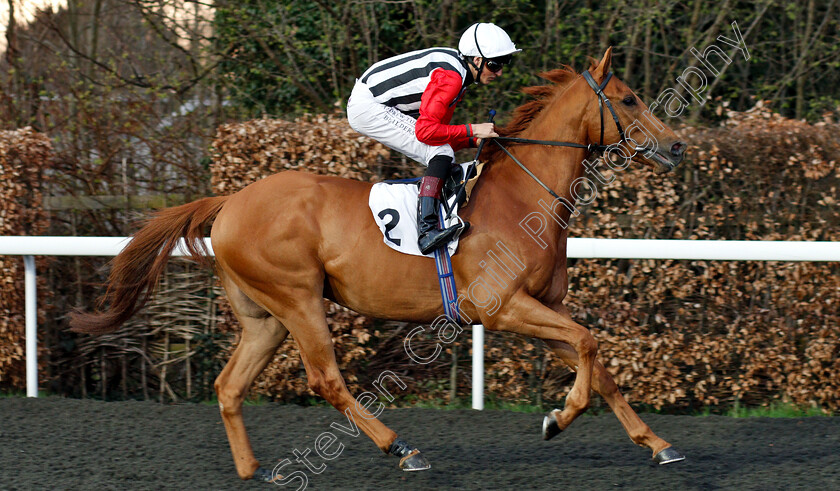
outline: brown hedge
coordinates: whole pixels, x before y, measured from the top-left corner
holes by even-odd
[[[41,187],[46,176],[45,170],[50,167],[53,157],[52,147],[47,137],[28,128],[11,131],[0,131],[0,236],[40,235],[46,228],[47,220],[41,206],[42,198]],[[0,388],[19,390],[25,389],[24,338],[25,325],[24,308],[24,274],[23,261],[20,256],[0,256]]]
[[[328,174],[368,181],[378,180],[374,170],[381,159],[390,155],[386,147],[355,132],[342,116],[333,115],[329,116],[306,116],[293,121],[265,119],[223,125],[219,127],[212,147],[213,156],[212,185],[216,195],[230,194],[259,179],[284,170],[304,170],[318,174]]]

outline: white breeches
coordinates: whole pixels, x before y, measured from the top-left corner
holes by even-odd
[[[437,155],[448,155],[454,162],[454,152],[450,145],[434,146],[420,142],[415,135],[415,129],[416,119],[400,112],[396,109],[376,102],[366,85],[357,80],[348,102],[347,109],[348,120],[352,128],[362,134],[378,141],[389,147],[402,153],[410,158],[427,166],[430,160]]]

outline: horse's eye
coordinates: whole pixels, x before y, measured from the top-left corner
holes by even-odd
[[[622,102],[626,105],[631,106],[636,105],[636,99],[633,95],[629,95],[624,98]]]

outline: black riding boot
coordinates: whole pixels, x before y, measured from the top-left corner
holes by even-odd
[[[468,228],[469,224],[465,221],[463,225],[459,223],[444,229],[438,229],[439,220],[438,211],[440,204],[440,200],[432,197],[420,196],[418,203],[418,229],[419,233],[418,244],[422,254],[428,254],[440,247],[444,246],[459,236],[462,232]]]
[[[418,201],[418,214],[417,218],[419,235],[418,242],[421,253],[425,255],[447,244],[456,238],[469,227],[468,223],[454,225],[444,229],[439,229],[439,216],[438,211],[440,207],[441,191],[443,184],[448,176],[452,161],[446,156],[436,156],[430,162],[425,175],[421,182],[420,193]]]

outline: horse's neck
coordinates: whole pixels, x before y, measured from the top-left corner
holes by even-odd
[[[582,161],[586,153],[583,149],[530,144],[516,144],[507,147],[522,164],[532,172],[545,184],[564,199],[574,202],[570,188],[575,179],[583,174]],[[586,105],[586,99],[567,93],[548,103],[527,129],[517,136],[528,139],[558,141],[583,144],[587,143],[587,129],[583,124]],[[489,188],[501,188],[507,196],[527,206],[538,207],[540,200],[550,203],[555,199],[510,158],[502,158],[490,166],[487,178],[483,184]],[[568,216],[562,217],[567,220]]]
[[[588,98],[580,96],[580,89],[572,88],[554,97],[521,134],[522,138],[583,144],[587,144],[587,129],[584,125],[584,119]],[[583,150],[566,147],[558,147],[539,145],[531,145],[526,149],[534,154],[537,159],[534,164],[534,168],[546,176],[546,183],[550,182],[556,187],[555,191],[564,196],[561,190],[568,191],[569,185],[578,176],[570,177],[578,172],[584,154]]]
[[[579,95],[579,89],[572,88],[553,97],[528,126],[519,136],[524,138],[570,142],[585,144],[587,131],[583,126],[583,122],[588,99]]]
[[[545,252],[549,252],[565,258],[566,252],[566,232],[570,219],[570,210],[558,201],[509,158],[505,157],[491,163],[481,176],[475,188],[469,205],[464,210],[464,218],[510,239],[511,244],[524,240],[520,245],[522,256],[541,261]],[[575,203],[569,188],[575,179],[583,174],[582,159],[586,156],[583,149],[549,146],[517,144],[506,146],[510,152],[543,182],[569,203]],[[583,127],[585,103],[574,97],[567,103],[561,98],[546,107],[527,130],[518,135],[524,138],[570,142],[586,144],[587,128]],[[538,234],[532,234],[526,227],[538,228],[540,219],[545,228]]]

